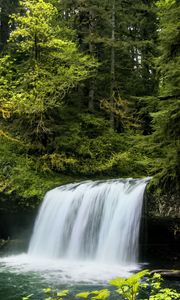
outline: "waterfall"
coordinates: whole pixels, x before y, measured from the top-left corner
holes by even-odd
[[[95,262],[116,263],[126,264],[136,262],[138,257],[139,232],[144,190],[150,178],[143,179],[122,179],[103,181],[88,181],[80,183],[70,184],[53,189],[47,193],[41,207],[34,227],[34,231],[29,246],[28,254],[32,256],[37,256],[51,258],[59,258],[77,260],[91,260]]]

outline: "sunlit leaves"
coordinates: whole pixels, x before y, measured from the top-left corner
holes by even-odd
[[[179,299],[180,295],[180,293],[177,292],[177,291],[167,288],[163,289],[162,288],[159,292],[154,295],[150,295],[149,300],[172,300]]]
[[[22,300],[28,300],[34,295],[32,294],[29,295],[24,297],[23,296]]]
[[[137,295],[138,295],[140,290],[142,287],[141,279],[146,275],[146,277],[149,273],[148,270],[144,270],[140,272],[137,272],[139,273],[133,275],[128,278],[117,278],[113,280],[109,281],[110,284],[119,288],[116,291],[117,293],[121,295],[126,299],[131,300],[135,300]]]
[[[23,15],[21,14],[12,15],[12,20],[17,23],[17,28],[11,34],[10,40],[15,41],[18,39],[19,45],[19,49],[26,50],[31,47],[33,47],[35,35],[37,39],[45,41],[53,32],[53,28],[51,27],[51,23],[55,17],[57,13],[56,9],[53,5],[42,0],[35,1],[33,0],[28,1],[24,0],[19,2],[21,6],[23,11]],[[19,38],[23,38],[20,41]]]
[[[97,300],[103,300],[107,299],[110,295],[110,291],[107,289],[103,289],[103,290],[88,292],[84,292],[76,294],[76,297],[86,299],[90,296],[90,299]]]
[[[82,292],[77,294],[76,293],[76,297],[80,298],[87,299],[91,293],[92,292]]]
[[[44,293],[47,294],[47,297],[43,299],[46,300],[61,300],[67,297],[65,296],[68,296],[69,292],[69,290],[56,291],[56,290],[51,288],[50,288],[43,289]]]
[[[177,1],[175,0],[158,0],[156,3],[157,6],[163,8],[169,8]]]
[[[11,117],[11,121],[15,116],[18,120],[16,129],[25,141],[28,137],[26,129],[24,132],[24,123],[29,124],[30,134],[33,140],[41,140],[41,135],[45,133],[47,136],[51,133],[53,129],[49,128],[49,113],[62,108],[64,97],[68,94],[71,89],[76,87],[79,83],[93,74],[93,71],[97,64],[94,59],[80,52],[76,44],[66,34],[66,29],[63,23],[57,21],[57,10],[51,3],[41,0],[20,1],[20,13],[12,15],[12,22],[16,25],[10,36],[8,49],[9,53],[0,59],[0,111],[4,119]],[[73,36],[74,32],[71,30]]]
[[[179,293],[175,290],[167,288],[161,288],[161,283],[162,279],[160,274],[155,273],[151,277],[151,273],[147,270],[143,270],[133,275],[128,278],[116,278],[110,281],[109,284],[119,288],[115,292],[107,288],[106,289],[90,291],[86,292],[81,292],[71,297],[74,299],[83,299],[100,300],[104,300],[111,296],[115,299],[134,300],[141,299],[148,300],[174,300],[179,299]],[[43,290],[47,296],[44,300],[60,300],[65,299],[69,294],[69,290],[64,290],[57,292],[55,289],[47,288]],[[23,298],[24,300],[28,300],[29,295],[27,298]]]

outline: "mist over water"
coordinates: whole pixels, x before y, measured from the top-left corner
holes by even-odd
[[[77,184],[71,184],[54,189],[48,192],[41,207],[35,226],[33,235],[29,247],[28,254],[32,256],[38,256],[56,259],[61,258],[73,260],[90,260],[99,263],[113,263],[128,264],[138,262],[139,231],[144,192],[148,179],[135,180],[129,179],[127,180],[114,180],[94,182],[90,181]]]

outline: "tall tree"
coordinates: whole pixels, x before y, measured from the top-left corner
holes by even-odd
[[[53,5],[42,0],[32,0],[26,1],[24,0],[20,2],[20,13],[12,16],[12,22],[16,22],[16,28],[11,34],[9,46],[9,53],[1,59],[1,66],[0,70],[1,74],[0,88],[1,102],[1,109],[4,114],[13,114],[20,117],[19,123],[23,122],[23,118],[27,124],[27,128],[22,127],[25,132],[34,138],[43,139],[51,130],[48,125],[49,123],[49,114],[54,110],[58,110],[62,105],[62,100],[71,88],[77,86],[79,82],[89,77],[96,64],[94,60],[87,56],[79,52],[75,43],[66,37],[73,33],[62,25],[56,22],[57,14],[57,10]]]
[[[180,14],[180,4],[178,0],[159,0],[157,4],[159,11],[159,19],[160,23],[159,34],[159,48],[160,54],[157,60],[157,68],[159,72],[160,79],[159,90],[159,96],[158,111],[153,114],[154,120],[153,118],[155,132],[153,134],[156,147],[162,151],[162,162],[161,169],[159,171],[159,181],[162,187],[168,192],[174,192],[180,189],[179,183],[180,181],[180,156],[179,147],[180,139],[179,141],[180,131],[180,89],[179,85],[180,75],[180,67],[179,69],[180,61],[180,30],[179,32],[180,22],[179,18]]]
[[[111,43],[112,41],[111,48],[111,78],[110,91],[111,105],[113,109],[114,103],[114,98],[115,80],[115,50],[114,46],[115,40],[115,34],[116,22],[115,15],[116,5],[116,1],[114,0],[112,2],[112,17],[111,24],[112,28],[111,31]],[[113,112],[111,112],[110,117],[110,124],[113,129],[114,129],[114,116]]]
[[[112,99],[117,97],[128,98],[131,96],[149,95],[155,92],[155,74],[153,64],[153,58],[155,50],[156,28],[156,17],[152,1],[146,1],[140,0],[135,3],[131,1],[115,1],[111,2],[107,1],[92,0],[84,1],[70,1],[64,1],[64,8],[72,23],[76,29],[78,34],[81,47],[83,51],[87,51],[93,47],[93,52],[98,58],[101,64],[96,75],[96,80],[97,84],[100,88],[96,90],[89,85],[89,95],[91,95],[90,91],[93,90],[94,104],[97,110],[100,99],[109,99],[109,115],[113,115],[113,111],[117,108],[111,105]],[[114,80],[112,75],[115,71],[116,75]],[[112,85],[114,85],[112,94]]]
[[[10,15],[15,11],[18,5],[19,0],[9,0],[3,1],[5,0],[0,0],[0,51],[2,51],[7,43],[8,37],[9,39],[10,29],[11,31],[9,24],[10,19]]]
[[[157,61],[158,70],[160,74],[160,92],[161,96],[170,97],[180,97],[180,87],[179,83],[180,79],[180,71],[178,67],[180,63],[180,46],[179,48],[180,40],[180,34],[179,29],[180,23],[179,18],[180,14],[180,10],[179,1],[171,0],[162,0],[157,3],[159,8],[160,28],[159,34],[159,38],[160,46],[159,44],[160,55]]]
[[[96,12],[95,12],[93,7],[91,7],[89,13],[89,38],[89,54],[90,52],[91,56],[95,56],[96,52],[95,45],[91,39],[91,35],[92,37],[95,32],[96,22]],[[90,112],[94,112],[95,88],[96,79],[95,78],[91,78],[90,80],[89,87],[89,98],[88,107]]]

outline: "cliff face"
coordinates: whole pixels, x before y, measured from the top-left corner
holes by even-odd
[[[142,220],[142,242],[144,249],[145,247],[144,254],[145,260],[149,261],[153,261],[156,265],[160,265],[162,261],[163,262],[172,266],[176,267],[180,267],[180,199],[178,193],[170,194],[158,195],[152,192],[147,188],[145,196],[144,204],[144,208]]]
[[[156,261],[156,266],[161,266],[159,262],[164,261],[167,265],[167,261],[172,266],[177,267],[178,263],[180,264],[180,202],[179,193],[159,195],[151,190],[150,190],[148,186],[145,194],[141,231],[141,236],[140,240],[142,251],[140,261],[142,257],[147,262]],[[1,197],[0,222],[0,239],[6,240],[8,239],[12,240],[17,239],[28,239],[30,236],[39,205],[37,200],[36,203],[36,208],[29,207],[23,210],[10,196],[6,198]],[[25,199],[23,199],[22,204],[26,203]]]
[[[180,197],[177,193],[173,194],[166,194],[158,196],[154,194],[149,192],[150,193],[147,192],[145,201],[147,202],[146,205],[147,214],[149,217],[170,218],[180,218]]]

